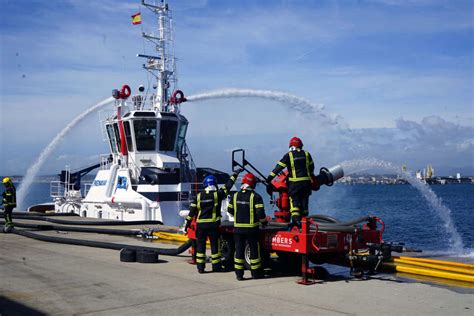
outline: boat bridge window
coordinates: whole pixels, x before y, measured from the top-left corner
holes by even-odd
[[[111,149],[113,153],[117,153],[117,145],[114,130],[112,125],[108,124],[107,126],[106,124],[106,128],[108,136]]]
[[[113,126],[114,131],[115,139],[116,146],[118,150],[118,152],[121,152],[121,145],[120,138],[120,134],[119,130],[118,125],[117,123],[114,123]]]
[[[178,153],[181,153],[183,145],[184,145],[185,139],[188,123],[186,122],[181,122],[181,124],[179,128],[179,131],[177,145],[177,149]]]
[[[124,128],[125,136],[127,144],[127,147],[129,152],[133,152],[134,151],[133,147],[132,138],[131,132],[130,123],[129,121],[125,121],[124,124]]]
[[[162,120],[160,126],[160,151],[173,151],[175,148],[177,130],[178,126],[178,122],[177,121],[167,120]]]
[[[134,129],[137,151],[154,151],[156,148],[156,135],[157,129],[156,124],[157,124],[156,120],[135,120],[133,125]]]

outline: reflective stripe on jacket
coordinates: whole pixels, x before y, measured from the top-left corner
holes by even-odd
[[[5,188],[5,190],[2,195],[3,199],[2,201],[4,206],[11,206],[16,207],[16,191],[14,186],[12,185],[10,185],[10,187]]]
[[[311,156],[309,152],[301,149],[296,149],[298,150],[290,151],[285,154],[281,160],[277,162],[276,166],[270,174],[269,178],[272,179],[285,168],[289,169],[288,170],[288,179],[290,182],[307,181],[311,181],[311,177],[314,172],[314,163]]]
[[[236,181],[237,175],[234,173],[223,187],[216,191],[204,190],[198,193],[196,197],[190,205],[190,211],[186,219],[186,220],[191,221],[193,217],[196,217],[196,223],[214,223],[218,222],[221,218],[221,208],[222,200],[226,198],[229,193],[228,193]]]
[[[262,197],[257,193],[252,190],[242,190],[235,193],[228,207],[228,212],[234,216],[234,227],[239,228],[255,228],[259,226],[260,222],[265,220],[266,217]]]

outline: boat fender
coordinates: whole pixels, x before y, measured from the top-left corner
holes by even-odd
[[[120,97],[123,99],[127,99],[131,94],[131,88],[127,85],[123,85],[120,92]]]
[[[170,100],[170,103],[173,104],[179,104],[183,102],[186,102],[187,100],[184,95],[184,94],[181,90],[178,90],[174,91]]]

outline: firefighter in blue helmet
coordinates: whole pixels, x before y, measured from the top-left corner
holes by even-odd
[[[6,177],[2,181],[5,188],[5,189],[2,195],[2,201],[4,208],[5,228],[12,228],[13,226],[12,215],[13,210],[16,206],[16,190],[11,179],[12,178]]]
[[[198,272],[203,273],[205,269],[206,257],[206,241],[209,236],[211,250],[212,272],[218,272],[222,271],[221,258],[219,240],[219,230],[221,215],[221,203],[228,195],[235,182],[237,177],[241,170],[237,170],[222,188],[218,189],[218,185],[215,176],[211,175],[205,177],[203,184],[204,189],[198,193],[190,205],[190,212],[186,219],[186,223],[185,230],[187,230],[193,218],[196,217],[196,237],[197,241],[196,252],[196,259]]]
[[[297,137],[293,137],[290,141],[289,146],[289,150],[277,164],[276,166],[267,178],[267,182],[271,183],[274,177],[286,168],[288,171],[288,188],[290,199],[290,205],[291,219],[292,223],[300,226],[302,216],[307,216],[309,212],[309,197],[312,193],[311,188],[311,178],[314,177],[314,164],[310,153],[302,149],[303,145],[301,139]],[[271,194],[272,186],[269,185],[266,190]]]
[[[262,262],[259,244],[259,225],[265,226],[268,223],[266,217],[262,198],[258,193],[254,191],[257,180],[253,174],[247,173],[242,179],[242,183],[241,190],[233,195],[228,207],[228,212],[234,216],[234,239],[236,248],[234,260],[234,266],[237,280],[243,280],[244,270],[244,255],[246,243],[248,243],[250,250],[250,265],[252,278],[257,279],[262,277]]]

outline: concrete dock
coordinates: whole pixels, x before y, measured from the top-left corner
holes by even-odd
[[[447,315],[472,315],[474,311],[474,290],[443,287],[400,279],[390,275],[376,275],[367,280],[359,280],[348,277],[344,267],[327,279],[310,286],[296,285],[297,276],[286,276],[255,280],[235,281],[234,272],[198,274],[195,267],[187,262],[190,257],[186,254],[176,257],[160,256],[161,262],[156,264],[128,263],[119,262],[119,251],[60,244],[39,241],[12,234],[0,234],[0,315],[153,315],[157,314],[190,315],[278,315],[282,314],[305,315],[336,315],[340,314],[369,315]],[[131,239],[126,237],[102,235],[97,235],[96,240],[110,241],[114,238]],[[81,233],[73,233],[67,237],[77,238]]]

